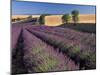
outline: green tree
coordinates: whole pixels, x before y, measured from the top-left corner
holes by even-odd
[[[39,20],[39,24],[45,24],[45,16],[47,15],[44,14],[40,16]]]
[[[16,20],[17,19],[12,19],[12,22],[15,22]]]
[[[20,21],[22,19],[20,18],[16,18],[16,21]]]
[[[32,19],[32,15],[31,15],[27,17],[28,20]]]
[[[72,14],[72,19],[75,25],[76,25],[76,24],[79,20],[79,11],[77,10],[73,10],[71,14]]]
[[[64,14],[62,17],[62,21],[63,23],[67,23],[71,20],[71,16],[68,14]]]

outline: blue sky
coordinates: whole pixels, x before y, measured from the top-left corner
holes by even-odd
[[[83,5],[79,5],[67,4],[63,4],[49,3],[34,2],[20,1],[12,1],[12,15],[27,15],[34,14],[32,15],[36,14],[34,15],[38,14],[36,15],[43,14],[60,14],[71,13],[72,10],[79,10],[80,14],[95,14],[95,6]]]

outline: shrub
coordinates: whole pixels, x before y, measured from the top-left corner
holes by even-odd
[[[20,21],[22,19],[20,18],[16,18],[16,21]]]
[[[71,17],[69,14],[64,14],[62,17],[62,22],[64,23],[68,23],[70,21]]]
[[[41,15],[39,19],[39,23],[41,24],[45,24],[45,15]]]
[[[32,15],[31,15],[26,18],[28,19],[32,19]]]
[[[17,19],[12,19],[12,22],[15,22],[16,20]]]
[[[75,25],[78,21],[79,19],[79,11],[77,10],[73,10],[72,13],[72,19]]]

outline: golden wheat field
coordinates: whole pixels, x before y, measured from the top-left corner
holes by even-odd
[[[51,25],[49,26],[53,25],[56,26],[62,24],[62,18],[61,20],[62,15],[53,15],[51,16],[47,16],[45,19],[45,24],[47,25]],[[95,15],[93,14],[83,14],[85,15],[82,14],[80,15],[79,16],[79,22],[77,23],[95,23]],[[70,21],[71,23],[73,22],[71,21]]]

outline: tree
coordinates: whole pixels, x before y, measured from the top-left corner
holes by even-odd
[[[76,25],[77,21],[78,23],[79,17],[79,11],[77,10],[73,10],[71,14],[72,14],[72,19],[75,25]]]
[[[12,21],[13,22],[15,22],[17,20],[13,18]]]
[[[27,17],[28,20],[32,19],[32,15],[31,15]]]
[[[40,16],[39,20],[39,24],[45,24],[45,14],[44,14]]]
[[[71,20],[71,16],[68,14],[64,14],[62,17],[62,21],[63,23],[67,23]]]
[[[20,21],[22,19],[20,18],[16,18],[16,21]]]

